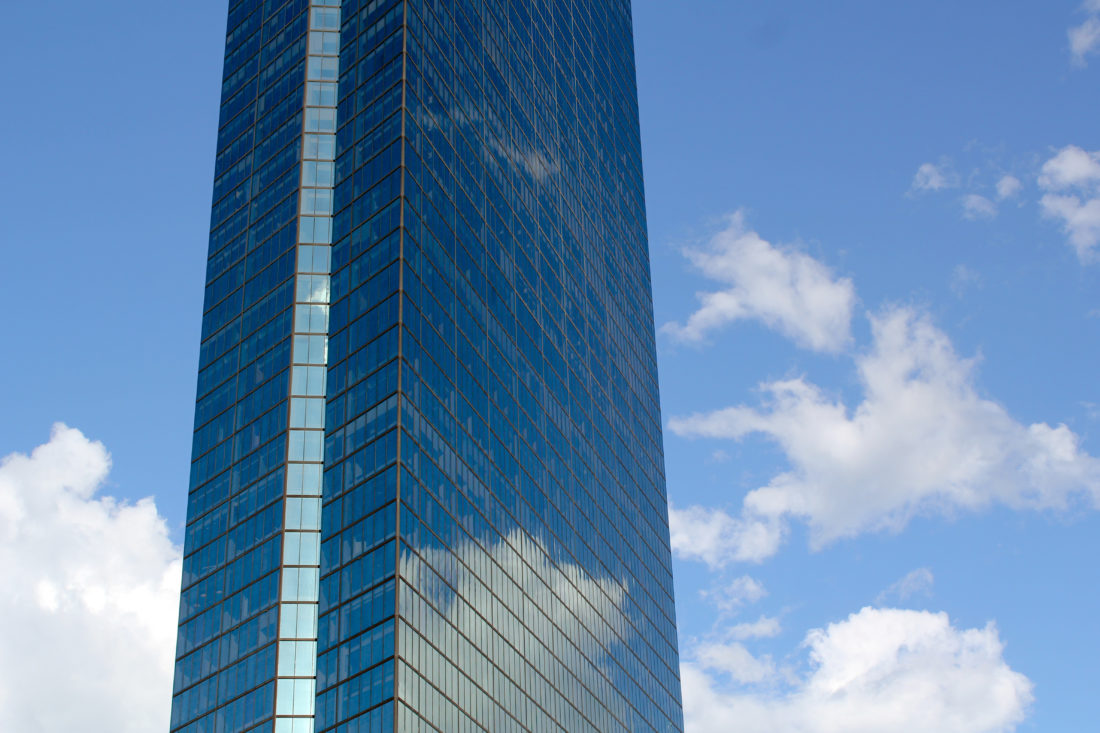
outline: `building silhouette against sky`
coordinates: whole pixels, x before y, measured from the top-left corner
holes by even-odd
[[[683,729],[629,0],[230,0],[213,200],[171,729],[188,733],[245,731],[369,733],[394,730],[671,731]]]

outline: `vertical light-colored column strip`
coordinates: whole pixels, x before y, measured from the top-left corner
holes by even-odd
[[[330,292],[330,260],[335,164],[335,143],[340,17],[339,0],[311,0],[309,23],[295,295],[287,475],[277,672],[275,733],[313,733],[315,691],[320,545],[320,520]]]

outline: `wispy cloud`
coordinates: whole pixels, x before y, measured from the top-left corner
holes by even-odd
[[[1004,200],[1013,198],[1021,192],[1023,185],[1019,179],[1012,175],[1006,174],[999,179],[996,184],[996,191],[998,200]]]
[[[1087,0],[1081,7],[1082,11],[1086,13],[1086,17],[1081,24],[1071,27],[1067,32],[1072,61],[1075,66],[1085,67],[1087,57],[1100,49],[1100,0]]]
[[[6,632],[0,636],[0,729],[8,731],[134,733],[167,728],[181,571],[180,549],[170,542],[167,525],[149,498],[131,505],[97,493],[110,470],[110,458],[102,443],[89,441],[80,431],[57,424],[48,442],[27,455],[13,453],[0,461],[0,607]]]
[[[728,218],[726,227],[713,236],[706,247],[686,250],[685,255],[705,276],[726,286],[721,290],[699,293],[700,307],[683,323],[667,323],[661,330],[682,341],[699,342],[723,326],[739,320],[757,320],[782,333],[803,347],[819,351],[839,351],[850,341],[850,318],[854,305],[854,292],[850,279],[835,277],[827,266],[795,248],[774,246],[746,227],[743,214],[738,212]]]
[[[949,160],[944,159],[940,163],[936,164],[929,162],[921,165],[914,176],[910,189],[910,193],[916,193],[930,191],[938,191],[958,187],[959,183],[958,176],[953,170]]]
[[[934,576],[930,568],[922,567],[910,572],[890,586],[879,595],[875,602],[881,604],[886,600],[892,598],[903,602],[916,595],[930,595],[934,584]]]
[[[726,636],[731,639],[742,640],[769,638],[776,636],[781,632],[781,624],[776,617],[762,616],[755,621],[738,623],[732,626],[726,631]]]
[[[731,457],[727,450],[721,449],[716,449],[709,455],[708,461],[712,463],[724,463],[729,461]]]
[[[963,264],[959,264],[953,269],[950,281],[950,286],[953,293],[960,298],[964,297],[968,291],[973,287],[980,287],[982,283],[983,279],[980,273],[970,268]]]
[[[1004,172],[1000,165],[988,156],[1000,155],[994,150],[984,150],[985,160],[973,162],[965,178],[957,174],[951,157],[943,156],[938,164],[928,163],[921,165],[914,177],[907,195],[912,198],[919,194],[943,192],[953,189],[963,189],[957,199],[962,217],[972,220],[992,220],[999,214],[998,203],[1018,198],[1023,190],[1023,183],[1015,176]]]
[[[945,613],[867,607],[842,621],[808,632],[803,643],[807,656],[807,669],[802,674],[778,668],[769,656],[754,656],[737,640],[707,642],[690,651],[681,667],[686,728],[694,733],[728,733],[734,720],[739,732],[799,731],[803,733],[876,733],[883,731],[935,731],[939,733],[1001,733],[1014,730],[1025,717],[1033,698],[1031,681],[1008,666],[997,628],[991,623],[982,628],[961,629],[953,626]]]
[[[987,198],[978,194],[967,194],[962,199],[963,212],[964,217],[974,220],[981,219],[991,219],[997,216],[997,209],[995,204]]]
[[[701,593],[702,597],[712,603],[720,610],[727,612],[736,612],[744,606],[757,602],[767,595],[767,591],[760,581],[748,575],[743,575],[721,584]]]

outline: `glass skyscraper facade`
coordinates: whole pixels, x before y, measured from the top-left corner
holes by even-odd
[[[191,733],[243,731],[371,733],[375,731],[677,731],[682,720],[629,0],[230,0],[226,42],[171,729]]]

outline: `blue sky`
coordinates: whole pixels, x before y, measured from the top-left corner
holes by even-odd
[[[1070,731],[1086,727],[1100,653],[1098,574],[1090,560],[1100,549],[1100,391],[1094,375],[1100,332],[1100,158],[1099,154],[1100,2],[762,3],[635,1],[635,30],[667,464],[689,731],[794,730]],[[89,630],[118,653],[105,663],[117,680],[167,679],[187,476],[224,15],[222,2],[88,4],[57,0],[44,6],[12,7],[8,27],[24,29],[0,49],[12,113],[0,118],[6,174],[0,182],[6,280],[0,299],[8,316],[0,412],[0,568],[16,594],[0,604],[0,615],[43,638],[79,638]],[[48,721],[24,717],[44,708],[52,686],[3,663],[27,652],[13,639],[0,641],[0,690],[19,693],[25,707],[0,704],[0,728],[69,730],[63,708]],[[168,700],[110,700],[86,687],[72,690],[117,731],[149,729]],[[103,649],[57,643],[58,664],[103,659]]]

